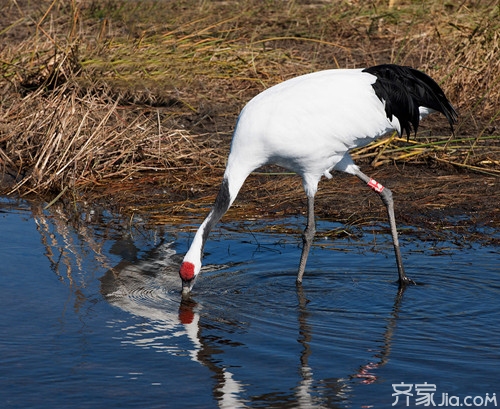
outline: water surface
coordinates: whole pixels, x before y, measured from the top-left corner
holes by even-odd
[[[302,288],[295,287],[295,275],[300,252],[300,235],[282,233],[290,227],[301,229],[302,218],[268,220],[269,230],[248,223],[224,224],[214,231],[206,247],[205,266],[189,300],[181,300],[177,267],[193,235],[191,226],[168,226],[148,228],[137,218],[130,220],[95,209],[87,209],[76,217],[55,206],[43,211],[42,206],[3,199],[0,203],[0,310],[0,403],[2,408],[180,408],[375,408],[400,407],[423,407],[417,402],[444,407],[476,402],[493,408],[500,399],[497,379],[500,374],[500,275],[498,246],[466,242],[426,242],[402,235],[402,250],[408,275],[421,284],[399,293],[396,283],[397,273],[389,236],[375,229],[364,229],[362,239],[324,238],[321,233],[340,227],[336,223],[318,222],[318,237],[309,259]],[[397,390],[406,390],[412,395],[395,395]]]

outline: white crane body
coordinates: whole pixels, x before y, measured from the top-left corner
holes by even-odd
[[[240,113],[233,135],[230,152],[220,192],[212,210],[199,228],[181,266],[180,275],[183,281],[183,293],[189,293],[196,277],[200,271],[204,245],[210,231],[234,201],[244,181],[252,171],[266,164],[279,165],[300,175],[308,201],[308,221],[304,236],[304,243],[297,281],[301,282],[314,231],[314,197],[317,191],[318,183],[322,176],[330,177],[333,170],[345,172],[357,176],[378,193],[386,205],[392,229],[400,282],[411,281],[404,275],[395,225],[391,192],[361,172],[348,153],[351,149],[364,146],[374,140],[394,131],[409,133],[411,124],[416,133],[419,120],[437,109],[444,114],[452,126],[458,116],[437,84],[424,74],[411,68],[392,65],[384,65],[365,69],[345,69],[327,70],[299,76],[269,88],[251,99]]]

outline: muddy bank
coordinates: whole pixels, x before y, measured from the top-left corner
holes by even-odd
[[[385,166],[375,170],[365,163],[363,170],[392,190],[394,195],[396,217],[402,234],[411,234],[422,240],[453,240],[465,244],[469,241],[478,241],[500,243],[500,196],[499,181],[497,177],[448,169],[411,165],[397,166]],[[207,186],[193,182],[190,188],[178,192],[170,182],[173,176],[160,172],[143,177],[110,183],[88,192],[88,199],[105,207],[128,215],[141,215],[153,224],[186,224],[197,225],[208,212],[218,191],[218,184]],[[255,220],[255,228],[259,229],[259,220],[274,220],[291,216],[305,216],[306,200],[299,177],[295,175],[255,173],[248,178],[235,202],[221,222]],[[359,229],[370,226],[386,226],[385,208],[378,196],[353,176],[334,172],[334,179],[321,181],[316,199],[316,213],[318,218],[341,222],[344,226],[331,235],[353,235],[362,234]],[[303,218],[299,217],[295,233],[299,234],[303,228]],[[279,167],[264,170],[280,171]]]

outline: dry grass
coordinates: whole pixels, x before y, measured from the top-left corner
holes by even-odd
[[[17,182],[12,191],[33,192],[42,192],[46,190],[61,190],[69,186],[76,188],[87,185],[98,185],[106,179],[125,178],[139,172],[158,171],[176,171],[195,166],[202,172],[211,162],[216,163],[221,160],[215,148],[209,146],[205,135],[192,134],[182,129],[164,129],[159,112],[154,113],[120,108],[121,98],[111,99],[101,88],[99,95],[81,90],[81,95],[66,83],[46,97],[42,96],[43,90],[31,93],[4,111],[3,124],[13,137],[4,139],[0,154],[6,166],[12,172],[15,168]]]
[[[5,192],[23,194],[60,194],[69,190],[90,189],[116,179],[122,180],[161,171],[173,192],[184,192],[190,187],[212,185],[215,177],[220,177],[228,150],[230,134],[239,110],[251,96],[276,83],[299,74],[330,67],[356,67],[388,62],[412,65],[424,70],[439,81],[461,113],[461,122],[451,137],[442,120],[430,121],[417,140],[407,141],[392,136],[354,153],[357,158],[370,161],[374,167],[395,163],[439,163],[500,176],[499,122],[500,106],[500,9],[495,1],[462,2],[458,5],[444,2],[398,2],[392,7],[385,1],[359,2],[206,2],[192,1],[174,2],[94,1],[66,2],[55,0],[32,3],[11,0],[6,10],[0,36],[3,45],[0,54],[2,104],[0,108],[0,163],[12,179]]]

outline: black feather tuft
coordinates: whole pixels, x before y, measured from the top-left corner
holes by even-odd
[[[453,132],[453,126],[457,121],[458,115],[455,109],[446,97],[443,91],[433,79],[424,73],[410,67],[394,65],[395,64],[385,64],[367,68],[362,71],[372,74],[378,78],[373,85],[373,89],[380,100],[385,103],[385,109],[388,120],[392,120],[393,116],[397,117],[401,126],[401,131],[405,131],[409,139],[412,127],[416,135],[420,121],[419,107],[426,107],[442,113],[447,119]]]

